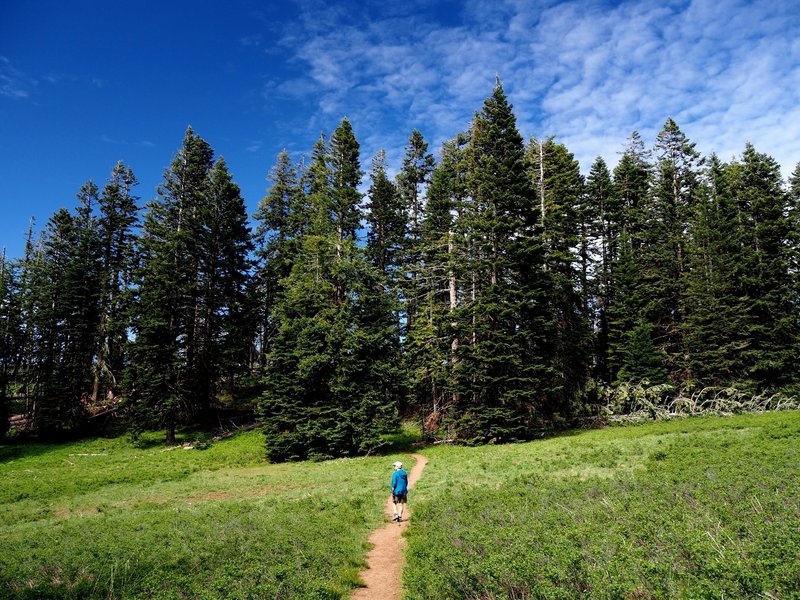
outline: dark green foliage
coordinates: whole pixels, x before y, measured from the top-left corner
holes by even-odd
[[[680,352],[683,347],[682,324],[684,319],[681,292],[688,269],[687,256],[687,229],[698,189],[697,169],[701,161],[697,152],[672,119],[668,119],[658,137],[655,147],[657,162],[652,193],[648,200],[645,226],[642,232],[642,243],[637,252],[640,269],[640,295],[643,301],[642,318],[653,327],[657,345],[666,351],[670,362],[670,373],[675,380],[680,380],[685,376],[680,371]]]
[[[385,151],[381,150],[373,160],[371,174],[371,184],[368,195],[366,220],[369,226],[366,248],[369,261],[383,273],[389,286],[400,284],[400,278],[404,277],[403,268],[406,263],[403,254],[407,224],[407,219],[402,200],[397,188],[387,176]]]
[[[616,222],[619,233],[618,254],[610,264],[610,278],[613,282],[613,287],[609,292],[609,303],[607,308],[608,334],[608,361],[609,381],[615,381],[621,364],[621,357],[628,333],[633,329],[643,313],[645,301],[640,287],[641,269],[639,253],[643,245],[647,201],[650,190],[652,171],[648,156],[638,132],[634,131],[620,160],[613,173],[614,194],[617,200]]]
[[[379,434],[394,421],[399,391],[403,384],[393,301],[384,291],[382,274],[368,264],[356,243],[354,223],[360,222],[360,210],[358,146],[348,122],[344,119],[333,135],[330,147],[318,143],[310,169],[309,222],[298,239],[298,249],[289,275],[282,280],[274,314],[277,329],[267,360],[260,411],[266,437],[267,454],[272,461],[318,459],[372,452],[383,443]]]
[[[453,387],[458,400],[452,423],[460,440],[472,443],[523,438],[538,413],[554,409],[547,405],[548,356],[545,350],[550,326],[545,298],[548,290],[541,245],[536,229],[538,216],[527,172],[523,142],[516,128],[515,118],[499,81],[492,96],[485,101],[482,112],[475,117],[466,154],[466,188],[468,192],[457,224],[461,302],[453,314],[457,342],[453,366]]]
[[[434,157],[427,152],[428,146],[420,132],[415,129],[410,136],[405,151],[402,168],[397,177],[397,187],[407,218],[406,235],[403,245],[403,257],[407,278],[402,289],[407,327],[410,331],[414,326],[417,310],[417,305],[424,292],[420,288],[420,271],[423,267],[422,260],[422,229],[424,218],[423,202],[424,198],[422,189],[427,184],[435,164]]]
[[[100,212],[98,220],[100,256],[100,311],[97,335],[97,345],[94,363],[94,382],[91,398],[92,402],[117,395],[127,359],[128,335],[131,307],[131,287],[136,260],[136,227],[138,223],[138,197],[133,195],[133,189],[138,183],[131,169],[120,162],[113,169],[111,175],[98,200]]]
[[[244,285],[248,265],[246,257],[251,247],[244,206],[238,187],[233,183],[223,160],[214,162],[212,148],[189,128],[186,133],[182,148],[165,174],[158,198],[148,205],[142,242],[142,265],[139,273],[138,308],[134,326],[136,336],[127,380],[130,400],[134,409],[134,424],[138,427],[165,426],[167,443],[174,443],[175,427],[179,422],[209,413],[220,379],[230,379],[244,367],[250,343],[245,310]]]
[[[254,216],[258,227],[251,239],[244,202],[225,162],[190,128],[140,226],[133,171],[119,162],[101,191],[91,182],[80,191],[78,209],[56,211],[37,241],[31,231],[23,261],[0,261],[0,435],[10,410],[30,416],[37,435],[50,436],[100,422],[98,413],[126,414],[134,432],[163,426],[171,443],[180,424],[205,424],[259,396],[266,387],[261,410],[272,458],[321,457],[374,451],[382,428],[398,415],[419,417],[424,437],[475,443],[527,438],[540,428],[596,413],[610,386],[647,379],[700,395],[702,386],[734,388],[765,394],[796,389],[800,348],[800,164],[785,185],[775,160],[747,145],[742,156],[726,164],[712,156],[707,165],[673,119],[667,119],[650,151],[635,131],[613,171],[598,157],[585,180],[572,153],[553,138],[532,139],[526,152],[510,104],[499,81],[468,131],[443,145],[438,167],[421,132],[412,130],[395,182],[383,150],[373,160],[366,202],[362,196],[360,150],[351,123],[344,118],[329,139],[322,135],[307,158],[296,165],[284,150],[269,175],[270,187]]]
[[[450,439],[451,433],[439,427],[443,422],[452,421],[450,414],[458,399],[458,391],[452,380],[452,372],[458,341],[454,319],[458,301],[458,276],[459,263],[456,234],[456,214],[461,214],[466,201],[466,164],[465,149],[468,139],[462,134],[443,145],[441,160],[433,172],[428,187],[419,249],[421,261],[417,276],[418,319],[408,331],[405,341],[406,362],[411,382],[412,401],[422,415],[423,435],[428,438],[440,436]]]
[[[78,196],[79,205],[75,215],[63,208],[56,212],[48,223],[40,243],[40,249],[26,267],[30,270],[30,311],[26,324],[30,332],[30,360],[26,375],[31,385],[34,425],[43,435],[52,435],[76,427],[84,417],[81,399],[90,396],[93,385],[92,362],[95,354],[96,330],[99,319],[100,264],[97,222],[92,212],[97,199],[97,187],[91,181],[83,186]]]
[[[740,168],[736,169],[732,178],[732,192],[739,208],[742,225],[742,289],[748,300],[742,306],[746,321],[744,358],[748,365],[748,374],[763,388],[769,389],[788,382],[797,367],[798,308],[790,268],[793,250],[789,244],[793,234],[792,225],[787,218],[790,202],[783,188],[777,161],[765,154],[756,152],[752,145],[748,144],[743,154]]]
[[[588,256],[580,256],[579,251],[584,241],[582,234],[586,222],[582,213],[584,186],[578,163],[564,145],[555,143],[552,138],[542,142],[533,139],[529,145],[528,153],[531,176],[541,212],[542,238],[545,250],[545,263],[551,286],[548,302],[554,328],[551,345],[552,391],[553,411],[565,415],[570,415],[587,379],[590,342],[588,303],[583,299],[586,295]]]
[[[628,333],[626,342],[623,348],[621,365],[618,375],[619,381],[647,382],[654,385],[664,383],[667,377],[666,360],[666,353],[655,345],[653,339],[653,329],[649,324],[641,322]]]
[[[19,277],[16,265],[6,259],[5,251],[0,257],[0,439],[4,439],[9,427],[10,405],[9,392],[10,385],[15,373],[15,365],[18,355],[18,347],[21,334],[20,309],[18,305],[19,295],[18,289]]]
[[[592,165],[586,184],[583,212],[584,234],[582,241],[582,261],[590,263],[582,269],[585,281],[583,299],[588,317],[594,325],[593,351],[594,359],[593,375],[597,381],[606,385],[611,382],[609,359],[609,311],[614,302],[615,283],[612,270],[613,266],[619,258],[621,239],[621,215],[620,204],[607,166],[602,157],[598,157]]]
[[[687,249],[689,266],[683,300],[685,312],[684,331],[686,363],[692,382],[701,385],[718,385],[747,384],[747,378],[743,377],[746,367],[743,351],[746,346],[745,315],[742,311],[744,291],[741,287],[743,242],[741,238],[740,215],[732,195],[730,181],[734,169],[712,156],[710,160],[698,195],[689,230],[691,242]]]
[[[288,152],[282,150],[268,178],[272,183],[267,195],[261,201],[254,217],[258,222],[255,237],[255,250],[257,265],[249,286],[250,296],[249,304],[252,308],[256,332],[255,348],[257,353],[255,364],[263,367],[270,344],[275,334],[275,325],[272,313],[278,298],[281,280],[290,274],[296,251],[296,240],[302,229],[306,226],[305,201],[299,181]]]

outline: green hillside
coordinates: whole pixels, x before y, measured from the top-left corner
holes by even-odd
[[[409,598],[738,598],[749,597],[798,598],[800,574],[800,413],[795,411],[723,418],[697,419],[578,432],[531,443],[475,448],[436,446],[421,451],[431,459],[411,499],[414,510],[404,584]],[[369,532],[380,524],[393,455],[274,465],[264,462],[262,433],[248,432],[214,443],[209,450],[163,449],[155,439],[133,446],[126,437],[56,445],[0,446],[0,598],[347,598],[363,562]]]

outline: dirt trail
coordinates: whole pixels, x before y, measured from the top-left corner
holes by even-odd
[[[408,526],[408,521],[411,511],[407,505],[404,514],[404,521],[399,523],[391,522],[376,530],[371,534],[369,541],[373,546],[366,558],[368,567],[358,575],[365,583],[367,587],[356,589],[350,599],[355,600],[386,600],[399,599],[401,595],[401,576],[403,567],[405,540],[401,535]],[[424,456],[413,453],[416,463],[409,473],[409,488],[413,488],[420,476],[427,462]],[[391,518],[394,510],[390,495],[385,508],[387,517]]]

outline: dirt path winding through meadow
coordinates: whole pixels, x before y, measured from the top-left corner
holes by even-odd
[[[404,561],[405,538],[401,535],[408,526],[408,517],[412,514],[408,504],[404,513],[404,520],[399,523],[391,522],[376,530],[371,534],[369,541],[372,547],[366,558],[368,567],[358,575],[367,586],[356,590],[351,597],[352,600],[386,600],[399,599],[402,593],[401,578]],[[409,488],[413,488],[427,463],[427,458],[418,454],[411,454],[417,462],[408,474]],[[385,508],[387,517],[391,518],[393,511],[392,496],[388,497]]]

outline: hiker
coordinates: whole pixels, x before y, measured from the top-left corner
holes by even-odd
[[[391,487],[392,499],[394,506],[394,510],[393,521],[401,522],[405,505],[407,501],[408,483],[408,477],[400,460],[393,463],[394,470],[391,480]]]

